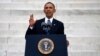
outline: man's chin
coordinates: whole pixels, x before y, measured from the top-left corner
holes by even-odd
[[[53,16],[46,16],[47,18],[51,18]]]
[[[49,14],[45,16],[49,17],[53,17],[52,16],[51,14]]]

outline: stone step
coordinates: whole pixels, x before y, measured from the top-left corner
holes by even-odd
[[[100,56],[100,52],[69,52],[69,56]]]
[[[0,3],[0,9],[5,10],[42,10],[44,6],[44,4],[40,2],[41,3]],[[98,2],[94,3],[65,3],[61,2],[63,3],[59,3],[56,5],[58,10],[62,10],[65,9],[63,10],[70,9],[68,10],[79,9],[83,9],[81,10],[86,9],[92,9],[90,10],[95,9],[100,9],[99,6],[100,8],[100,3],[99,2],[97,3]]]
[[[100,32],[99,34],[100,30],[99,27],[100,29],[100,24],[99,26],[100,23],[66,23],[64,24],[65,26],[65,32],[70,38],[70,36],[74,37],[83,37],[87,36],[91,37],[94,36],[92,37],[99,36],[100,36]],[[0,36],[5,36],[5,35],[7,36],[16,35],[14,36],[19,35],[25,35],[25,33],[28,27],[28,23],[19,23],[15,22],[17,23],[0,23]],[[75,35],[76,35],[77,36],[75,36]]]
[[[11,11],[10,10],[0,10],[1,13],[0,13],[0,16],[1,18],[0,19],[2,19],[3,20],[3,18],[12,19],[14,17],[15,20],[15,16],[17,18],[23,19],[24,18],[24,19],[27,19],[27,21],[30,15],[32,14],[34,14],[34,17],[36,17],[38,19],[45,16],[43,10],[39,10],[39,11],[38,10],[11,10]],[[57,12],[55,13],[55,15],[54,15],[55,17],[60,17],[61,18],[62,17],[62,18],[65,18],[66,17],[67,18],[73,17],[74,18],[75,17],[76,18],[76,17],[81,17],[84,18],[84,17],[90,17],[90,16],[93,16],[91,18],[93,17],[93,18],[95,17],[98,18],[99,16],[98,15],[100,15],[100,12],[99,12],[100,10],[57,10]],[[73,15],[71,16],[71,15]],[[76,16],[76,15],[78,15]],[[75,15],[75,16],[74,15]],[[97,16],[97,17],[96,16]],[[88,19],[87,20],[88,20]]]
[[[99,49],[100,51],[99,47],[100,45],[99,40],[100,38],[98,37],[75,37],[77,38],[73,37],[69,37],[68,39],[70,44],[68,48],[68,51],[71,52],[80,52],[78,53],[82,52],[80,53],[84,52],[88,52],[86,53],[93,52],[100,52]],[[1,45],[0,43],[0,50],[1,48],[0,52],[9,52],[7,53],[12,52],[18,53],[26,51],[25,50],[25,38],[21,37],[20,38],[18,37],[15,38],[13,37],[2,38],[0,37],[1,42],[0,40]]]
[[[99,30],[100,24],[99,26],[100,23],[87,23],[89,24],[85,23],[66,23],[65,26],[65,28],[71,29],[70,30],[74,28],[79,30],[85,29],[92,30]],[[1,26],[0,27],[1,27],[0,30],[18,30],[27,29],[28,25],[27,23],[0,23]],[[78,28],[79,28],[80,29],[78,29]]]
[[[69,56],[100,56],[100,52],[69,52]],[[2,55],[1,53],[0,56],[7,56],[5,55],[10,56],[24,56],[24,52],[17,52],[19,53],[15,52],[8,52],[5,54],[4,52],[4,55],[1,51]]]
[[[61,16],[63,15],[57,16],[56,14],[55,18],[61,21],[66,25],[77,23],[78,25],[78,23],[85,24],[90,24],[94,25],[92,24],[96,25],[97,23],[97,26],[100,22],[100,18],[99,20],[100,16],[98,15],[67,15]],[[21,25],[21,23],[26,25],[30,24],[28,23],[30,15],[20,15],[22,16],[16,15],[12,15],[14,16],[8,15],[3,15],[1,16],[0,14],[0,25],[2,29],[4,23],[5,25],[6,23],[5,27],[9,27],[11,22],[13,24],[14,23],[15,24],[20,23]],[[41,15],[43,16],[39,15],[35,15],[34,18],[38,20],[39,19],[43,18],[45,16]],[[62,21],[62,19],[63,19],[63,20]]]
[[[56,17],[56,19],[61,21],[66,25],[70,23],[71,24],[77,23],[78,25],[78,23],[85,24],[92,24],[96,25],[97,23],[97,26],[100,22],[100,18],[99,20],[100,16],[98,15],[67,15],[61,16],[63,15],[57,16],[58,15],[54,16],[55,19]],[[28,20],[29,22],[30,15],[20,15],[22,16],[16,15],[11,15],[13,16],[9,15],[3,15],[1,16],[0,14],[0,25],[3,26],[3,24],[7,24],[7,28],[9,24],[11,23],[14,24],[12,23],[16,24],[19,23],[22,24],[20,23],[27,25],[28,25]],[[33,17],[37,20],[42,18],[46,16],[36,15]],[[63,19],[63,20],[62,21],[62,19]]]
[[[85,30],[87,29],[88,30],[99,30],[100,24],[99,26],[100,23],[87,23],[89,24],[85,23],[68,23],[64,24],[66,26],[64,27],[70,30],[74,29],[72,30],[76,29],[74,30],[83,30],[81,29]],[[8,23],[10,24],[4,23],[0,23],[0,30],[3,31],[14,31],[12,30],[18,31],[22,31],[26,29],[27,29],[28,25],[25,23]]]
[[[54,3],[61,2],[100,2],[100,0],[58,0],[60,1],[56,0],[38,0],[40,1],[36,0],[2,0],[4,1],[0,0],[2,4],[3,3],[31,3],[38,2],[36,3],[41,2],[42,3],[50,1],[51,2],[56,2]]]
[[[100,56],[100,52],[69,52],[69,56]],[[9,52],[5,53],[7,52],[3,53],[1,52],[0,56],[24,56],[24,52]]]

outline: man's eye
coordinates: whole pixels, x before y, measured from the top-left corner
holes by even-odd
[[[52,9],[52,7],[48,7],[51,9]]]
[[[45,9],[48,9],[48,7],[45,7]]]

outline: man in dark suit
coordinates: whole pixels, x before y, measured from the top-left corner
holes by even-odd
[[[26,35],[35,34],[47,34],[47,33],[44,29],[43,31],[43,27],[41,25],[43,22],[48,23],[48,21],[51,22],[52,25],[50,30],[48,31],[50,35],[51,34],[64,34],[64,24],[63,23],[59,21],[54,18],[53,19],[53,15],[56,11],[55,6],[52,2],[47,2],[44,6],[44,12],[46,16],[46,17],[39,20],[35,21],[33,15],[30,16],[29,25],[28,29],[27,30]],[[67,45],[69,45],[69,43],[67,40]]]
[[[33,15],[30,16],[30,20],[29,20],[29,26],[26,33],[26,35],[30,35],[30,34],[33,35],[33,34],[48,34],[49,33],[49,34],[64,34],[64,24],[61,21],[56,20],[55,18],[53,18],[53,15],[56,12],[55,5],[52,3],[51,2],[48,2],[44,5],[44,13],[45,13],[46,17],[42,18],[43,19],[37,20],[35,21]],[[47,29],[44,29],[46,24],[46,28],[47,28],[47,24],[49,25],[49,28],[48,28],[49,30],[47,31]],[[69,42],[67,41],[67,46],[69,45]],[[44,26],[43,25],[44,25]],[[50,29],[49,28],[50,28]],[[68,55],[68,54],[67,55]]]
[[[51,22],[52,25],[50,30],[48,31],[50,35],[51,34],[64,34],[64,27],[63,23],[59,21],[54,18],[53,19],[53,15],[56,11],[55,6],[53,3],[49,2],[47,2],[44,6],[44,12],[46,16],[45,18],[35,21],[32,14],[30,17],[29,23],[29,27],[26,33],[26,35],[31,34],[46,34],[46,31],[42,29],[44,28],[40,25],[44,22],[47,23],[49,22],[47,21]]]
[[[47,25],[48,21],[51,22],[52,25],[50,30],[47,32],[50,34],[64,34],[64,24],[63,23],[59,21],[54,18],[53,19],[53,15],[56,11],[55,6],[52,2],[47,2],[44,6],[44,12],[46,16],[46,17],[36,21],[34,20],[33,15],[30,16],[29,25],[28,29],[27,30],[26,35],[35,34],[46,34],[48,33],[44,30],[43,29],[42,25],[41,25],[44,21]],[[68,39],[67,41],[67,45],[69,45]]]

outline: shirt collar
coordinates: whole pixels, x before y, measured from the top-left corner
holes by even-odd
[[[47,19],[49,18],[45,17],[45,22],[46,24],[48,20],[50,20],[51,24],[53,20],[53,17],[49,19]]]

